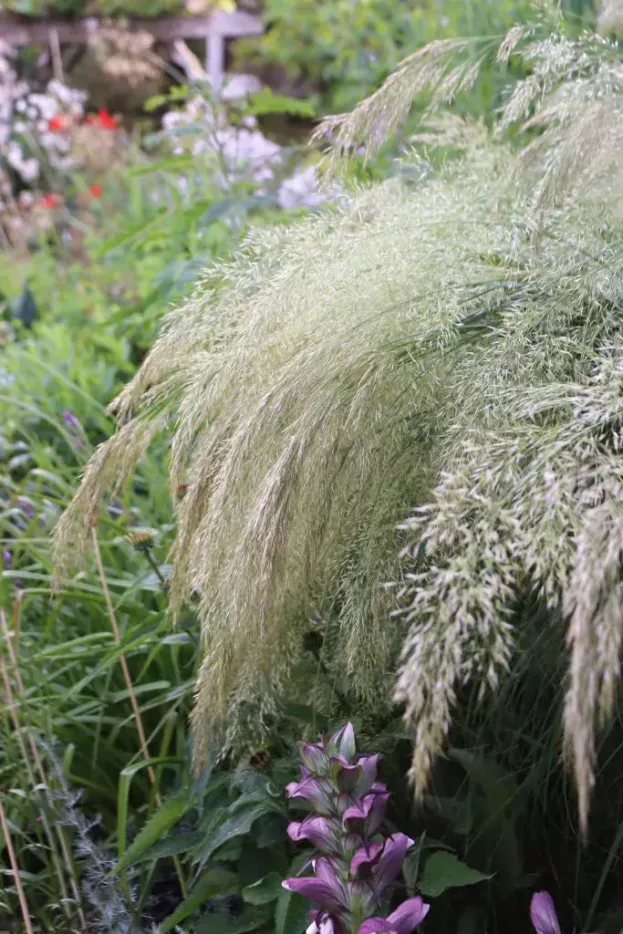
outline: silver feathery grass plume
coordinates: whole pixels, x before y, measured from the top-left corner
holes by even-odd
[[[170,486],[186,483],[189,491],[178,507],[171,590],[174,611],[193,594],[199,597],[205,649],[194,716],[197,762],[224,727],[232,743],[244,710],[270,715],[301,654],[311,605],[331,621],[337,635],[334,663],[371,709],[390,703],[396,644],[404,643],[397,693],[416,732],[412,777],[420,793],[449,728],[458,689],[470,681],[490,690],[512,665],[516,630],[512,598],[533,585],[552,610],[569,614],[570,681],[565,716],[566,744],[576,775],[584,824],[595,763],[595,732],[611,710],[618,665],[617,647],[618,467],[623,259],[621,64],[614,45],[591,35],[576,39],[515,29],[492,54],[524,56],[533,70],[509,97],[503,121],[529,121],[541,130],[540,144],[517,156],[506,142],[470,122],[446,121],[437,134],[459,140],[466,154],[436,171],[412,154],[407,176],[355,192],[340,205],[290,227],[255,232],[231,263],[208,271],[191,300],[172,313],[141,370],[114,405],[122,427],[97,453],[55,534],[56,559],[65,568],[83,552],[101,498],[128,475],[160,429],[171,437]],[[359,129],[380,119],[379,140],[393,124],[378,100],[356,117]],[[440,46],[417,55],[442,88]],[[390,83],[393,105],[403,109],[408,95]],[[408,93],[425,86],[411,74]]]
[[[600,11],[598,21],[598,30],[603,36],[612,35],[620,38],[623,33],[623,0],[603,0]]]

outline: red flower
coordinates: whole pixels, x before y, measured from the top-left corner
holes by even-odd
[[[71,121],[68,115],[64,114],[57,114],[48,121],[48,129],[53,132],[65,132],[69,129]]]
[[[41,200],[40,205],[48,209],[54,209],[58,207],[62,204],[62,198],[59,194],[53,193],[47,193]]]
[[[90,114],[85,117],[84,122],[87,125],[96,125],[104,129],[111,130],[116,130],[119,126],[119,122],[117,118],[110,114],[109,110],[102,108],[98,110],[97,116]]]
[[[98,114],[98,119],[101,126],[106,129],[114,130],[118,128],[118,120],[113,116],[105,109],[99,109]]]
[[[102,187],[98,184],[92,184],[89,189],[89,192],[92,198],[98,199],[102,197],[103,192]]]

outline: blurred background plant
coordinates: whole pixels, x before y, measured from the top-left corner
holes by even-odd
[[[104,16],[133,16],[147,17],[186,13],[193,15],[208,13],[212,10],[222,9],[227,11],[234,8],[233,0],[3,0],[0,9],[26,17],[74,17],[99,15]]]

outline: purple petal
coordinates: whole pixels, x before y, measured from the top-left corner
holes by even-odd
[[[356,765],[340,765],[335,770],[335,778],[340,791],[347,793],[351,793],[355,791],[362,776],[362,767],[358,764]]]
[[[294,843],[303,840],[308,840],[318,849],[324,852],[340,852],[339,827],[325,817],[311,815],[302,822],[292,822],[288,825],[287,834]]]
[[[380,854],[383,849],[384,845],[381,841],[370,844],[359,849],[354,855],[351,861],[350,868],[351,877],[367,878],[370,872],[370,867],[377,861]]]
[[[389,797],[389,793],[372,792],[346,809],[343,816],[343,826],[349,830],[370,835],[375,832],[384,820],[386,804]]]
[[[385,841],[383,851],[373,872],[372,883],[378,897],[390,885],[394,882],[400,871],[407,851],[412,846],[414,841],[404,834],[398,833]]]
[[[395,932],[395,934],[410,934],[421,923],[428,913],[430,909],[430,905],[426,903],[418,896],[405,901],[392,913],[388,916],[387,920],[390,925],[390,930]]]
[[[387,803],[391,793],[385,792],[375,794],[374,799],[367,824],[367,831],[368,835],[375,833],[384,821]]]
[[[80,421],[74,413],[71,410],[67,409],[63,411],[62,416],[63,420],[68,427],[74,429],[78,429],[82,427]]]
[[[325,857],[321,857],[313,862],[314,871],[317,877],[324,882],[330,884],[334,889],[342,889],[342,884],[330,859]]]
[[[24,497],[20,497],[17,502],[18,508],[30,519],[34,518],[35,514],[35,510],[33,505]]]
[[[377,773],[378,755],[362,756],[358,761],[358,765],[362,768],[361,776],[356,789],[357,795],[365,795],[371,790],[375,783]]]
[[[12,566],[12,551],[6,548],[3,552],[3,566],[5,570],[10,570]]]
[[[538,892],[533,895],[530,907],[530,915],[532,923],[538,934],[560,934],[560,927],[552,898],[550,894],[546,892]]]
[[[392,934],[392,929],[385,918],[376,917],[365,920],[359,928],[358,934]]]
[[[302,798],[308,801],[314,810],[321,814],[328,814],[332,813],[332,798],[331,794],[332,790],[328,782],[320,778],[309,777],[300,782],[292,782],[287,785],[286,790],[289,798]]]
[[[305,878],[293,878],[287,879],[282,883],[283,887],[304,897],[330,912],[340,912],[346,907],[344,893],[342,887],[337,888],[325,881],[312,877]]]
[[[319,773],[323,774],[326,770],[328,765],[328,757],[324,749],[321,745],[308,743],[300,745],[300,754],[303,764],[310,772],[315,774]]]

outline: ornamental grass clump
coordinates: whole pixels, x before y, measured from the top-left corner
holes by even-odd
[[[315,876],[290,878],[283,883],[284,887],[305,897],[318,906],[311,911],[309,934],[410,934],[423,920],[430,908],[419,896],[408,899],[387,917],[379,914],[401,870],[404,858],[414,841],[401,832],[385,837],[383,830],[386,806],[389,794],[385,785],[376,781],[378,755],[357,755],[353,725],[349,723],[327,741],[316,744],[302,744],[300,752],[302,763],[300,781],[286,786],[290,799],[303,799],[311,805],[312,811],[303,821],[290,823],[287,833],[294,842],[309,841],[317,852],[312,864]]]
[[[402,705],[414,739],[411,778],[420,796],[453,724],[504,715],[503,688],[514,704],[526,670],[539,685],[544,657],[554,691],[566,692],[564,724],[566,758],[574,770],[584,826],[596,770],[598,730],[610,721],[617,692],[621,642],[623,349],[623,70],[618,46],[594,35],[569,37],[552,3],[551,23],[517,29],[481,51],[503,61],[517,55],[531,71],[510,93],[495,135],[478,123],[447,119],[428,136],[464,156],[435,163],[414,152],[405,158],[400,177],[353,192],[338,207],[307,217],[295,226],[256,231],[230,263],[208,269],[193,297],[172,313],[140,371],[113,404],[120,428],[96,453],[54,536],[58,566],[64,572],[87,553],[104,498],[126,481],[159,431],[170,436],[170,490],[187,489],[177,506],[177,536],[171,557],[170,598],[174,613],[190,598],[198,604],[204,647],[194,718],[196,763],[201,764],[215,740],[230,748],[250,721],[254,737],[273,722],[284,696],[318,700],[317,686],[300,680],[311,617],[321,620],[325,667],[365,714],[386,715],[394,700]],[[416,92],[429,85],[439,106],[475,79],[467,45],[436,43],[412,57],[353,118],[329,125],[341,152],[356,147],[370,125],[370,149],[379,144]],[[561,724],[556,716],[522,720],[521,735],[534,730],[533,749],[557,749]],[[519,749],[510,717],[499,731],[498,755]],[[520,153],[504,134],[509,125],[537,134]],[[512,767],[534,771],[543,757],[528,754]],[[521,609],[536,599],[545,616],[535,623]]]

